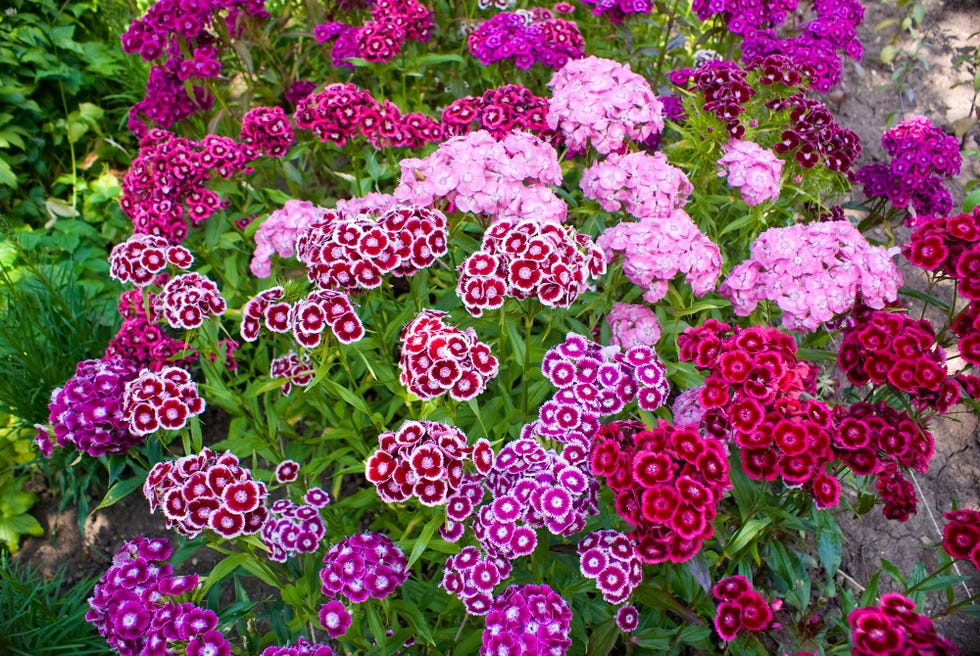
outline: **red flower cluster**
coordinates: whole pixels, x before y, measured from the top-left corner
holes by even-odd
[[[165,319],[172,328],[194,329],[201,326],[207,316],[223,314],[227,308],[226,302],[221,296],[215,283],[205,276],[196,272],[191,272],[171,278],[154,299],[154,311]]]
[[[514,130],[531,133],[556,147],[563,141],[561,131],[549,127],[546,119],[549,103],[548,98],[538,97],[521,85],[511,84],[488,90],[480,97],[467,96],[453,101],[442,113],[442,124],[445,135],[460,135],[479,130],[486,130],[498,141]]]
[[[584,577],[594,579],[599,590],[608,603],[617,604],[624,602],[642,581],[642,562],[630,537],[626,534],[611,530],[600,530],[589,533],[578,543],[577,548],[580,559],[580,570]]]
[[[267,107],[259,106],[252,109],[244,115],[242,122],[242,128],[238,138],[243,155],[249,160],[257,159],[261,155],[279,159],[284,156],[295,139],[291,124],[282,108],[277,106],[273,107]]]
[[[701,437],[696,426],[688,425],[675,427],[659,419],[657,425],[652,431],[637,421],[617,421],[600,428],[594,437],[590,468],[596,476],[604,476],[609,487],[616,493],[615,506],[617,513],[635,527],[629,535],[637,544],[637,553],[644,562],[654,564],[669,561],[677,563],[691,559],[700,548],[702,541],[712,536],[716,507],[725,491],[731,488],[728,464],[724,448],[718,440]]]
[[[282,333],[292,332],[297,342],[311,349],[320,344],[324,330],[328,325],[340,343],[349,344],[361,339],[365,333],[364,327],[355,312],[349,296],[342,292],[326,290],[316,290],[293,305],[283,300],[283,288],[278,286],[261,292],[247,302],[243,308],[240,334],[245,341],[252,342],[257,340],[263,326],[273,332]]]
[[[159,505],[163,510],[167,526],[192,539],[207,528],[227,539],[259,532],[270,515],[266,505],[267,490],[264,483],[254,481],[249,470],[240,466],[238,458],[227,451],[219,455],[206,448],[200,454],[184,456],[174,461],[160,461],[151,469],[142,490],[153,513]]]
[[[944,528],[943,537],[943,546],[949,555],[956,559],[969,560],[980,571],[980,511],[964,509],[944,513],[944,517],[948,522]]]
[[[768,628],[773,619],[772,609],[760,594],[754,590],[751,583],[746,577],[737,575],[722,579],[712,589],[712,594],[719,601],[714,622],[717,632],[724,641],[733,641],[740,630],[762,631]],[[782,602],[776,601],[773,606],[779,606]]]
[[[459,401],[473,398],[485,390],[488,381],[497,375],[499,367],[497,358],[492,355],[488,346],[478,340],[474,328],[469,328],[464,332],[443,322],[448,313],[432,310],[422,310],[401,332],[400,382],[421,399],[431,399],[448,392],[453,399]]]
[[[470,314],[477,317],[486,309],[500,309],[507,295],[520,300],[536,296],[547,307],[568,307],[587,288],[588,280],[604,273],[606,266],[605,257],[589,236],[557,223],[525,219],[497,221],[486,230],[480,250],[473,253],[458,267],[457,293]]]
[[[960,652],[952,643],[938,635],[933,621],[928,616],[917,613],[915,602],[897,593],[888,593],[881,596],[881,605],[854,609],[848,616],[853,646],[852,656],[904,656],[908,654],[929,654],[933,656],[952,656]]]
[[[309,355],[305,354],[299,356],[291,349],[286,355],[274,359],[271,364],[270,373],[271,378],[287,378],[282,387],[282,395],[288,395],[291,391],[293,385],[304,387],[312,382],[314,373]]]
[[[358,88],[354,83],[338,83],[326,85],[323,91],[308,95],[298,103],[294,116],[297,128],[309,130],[323,142],[331,141],[338,146],[343,146],[349,138],[364,137],[376,148],[384,148],[389,146],[419,148],[426,143],[443,141],[443,132],[441,124],[433,118],[421,113],[401,114],[400,110],[388,100],[381,104],[366,90]]]
[[[844,337],[838,355],[838,364],[851,383],[859,386],[871,382],[876,385],[889,385],[910,395],[914,404],[919,407],[931,407],[943,414],[960,398],[960,386],[949,378],[945,364],[945,354],[936,342],[931,324],[925,320],[915,321],[905,314],[885,310],[871,311],[865,310],[853,312],[853,321],[842,332]]]
[[[382,500],[387,503],[403,502],[415,495],[426,506],[444,505],[448,497],[458,489],[463,481],[465,462],[471,459],[478,472],[484,476],[493,467],[494,455],[487,439],[480,438],[472,447],[467,445],[466,436],[456,427],[436,422],[410,420],[403,423],[397,431],[382,433],[379,437],[380,449],[370,456],[366,464],[366,479],[375,485]]]
[[[146,435],[159,429],[176,430],[184,427],[189,417],[198,415],[204,411],[205,401],[198,394],[196,385],[187,371],[178,367],[168,366],[155,373],[148,369],[143,369],[135,379],[127,383],[122,401],[123,416],[129,420],[129,430],[135,435]]]
[[[110,277],[124,283],[131,282],[138,287],[144,287],[155,281],[157,274],[171,264],[181,269],[187,269],[193,262],[193,256],[184,246],[173,246],[161,236],[137,233],[132,235],[125,241],[114,246],[109,256]]]

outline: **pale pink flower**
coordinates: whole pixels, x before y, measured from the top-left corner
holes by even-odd
[[[665,217],[684,206],[693,189],[686,175],[679,169],[671,165],[662,153],[633,153],[626,155],[614,153],[584,171],[580,184],[583,194],[588,198],[596,199],[603,208],[610,212],[619,210],[621,206],[632,215],[638,218]]]
[[[724,169],[718,173],[719,177],[727,176],[727,181],[730,186],[739,188],[743,199],[748,206],[758,205],[767,199],[776,200],[779,196],[783,162],[773,152],[750,141],[732,139],[723,146],[724,154],[717,162]]]
[[[618,345],[627,350],[638,346],[653,347],[659,339],[661,334],[661,325],[655,313],[647,306],[635,304],[617,303],[605,318],[612,334],[609,344]]]
[[[281,257],[293,257],[296,238],[304,228],[322,217],[326,210],[315,206],[311,201],[288,200],[282,208],[272,213],[261,225],[255,235],[256,248],[250,263],[250,270],[255,277],[264,278],[271,276],[271,257],[275,252]]]

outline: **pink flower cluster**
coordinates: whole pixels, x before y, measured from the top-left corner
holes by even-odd
[[[626,138],[640,144],[653,134],[659,134],[664,128],[662,105],[643,77],[631,71],[628,64],[624,65],[612,60],[592,56],[571,62],[554,74],[548,85],[553,91],[547,118],[550,128],[561,130],[570,149],[575,152],[582,152],[590,142],[597,152],[604,154],[623,151],[626,147]]]
[[[401,161],[401,182],[393,194],[399,201],[418,206],[430,207],[439,199],[446,199],[457,211],[486,215],[492,221],[505,219],[516,220],[531,215],[539,222],[563,222],[568,207],[547,185],[561,184],[562,176],[555,149],[551,145],[528,133],[512,131],[499,142],[487,131],[481,130],[452,138],[441,144],[436,151],[423,159],[407,158]]]
[[[465,546],[458,554],[449,556],[445,564],[443,577],[439,585],[448,593],[456,596],[463,604],[467,612],[473,615],[485,615],[489,612],[493,602],[492,589],[511,574],[512,566],[508,559],[500,556],[489,556],[473,546]]]
[[[318,549],[326,531],[319,510],[330,498],[321,496],[317,499],[319,505],[310,503],[298,505],[286,499],[280,499],[272,504],[268,518],[262,527],[260,534],[262,541],[269,550],[268,557],[273,561],[284,562],[290,557],[298,554],[313,553]]]
[[[546,120],[549,102],[547,98],[536,96],[522,85],[510,84],[487,90],[482,97],[465,96],[454,101],[442,111],[442,126],[446,135],[462,135],[473,131],[484,130],[499,141],[512,132],[528,132],[557,147],[562,135],[549,127]]]
[[[249,267],[252,274],[260,278],[268,278],[271,274],[271,258],[274,252],[284,258],[293,256],[296,241],[300,233],[309,225],[322,218],[328,210],[315,206],[312,202],[290,199],[279,209],[271,213],[259,227],[254,236],[256,247]]]
[[[933,620],[926,615],[916,612],[916,606],[913,601],[897,593],[882,594],[880,605],[854,609],[848,616],[848,623],[851,629],[851,639],[853,643],[853,656],[903,656],[907,654],[928,654],[936,656],[953,656],[959,653],[959,649],[937,633]]]
[[[606,260],[611,263],[619,252],[623,254],[623,271],[629,280],[646,290],[642,296],[648,303],[655,303],[666,296],[670,281],[680,273],[684,273],[695,294],[701,296],[715,289],[721,270],[721,256],[719,248],[704,235],[685,212],[677,210],[667,216],[642,219],[638,222],[617,224],[605,230],[596,241],[605,254]]]
[[[171,565],[167,562],[172,552],[170,544],[164,538],[146,538],[141,536],[128,542],[114,555],[110,568],[96,585],[88,602],[91,608],[84,616],[107,641],[110,647],[122,656],[162,656],[185,651],[188,656],[230,656],[231,646],[218,629],[218,617],[214,612],[187,602],[181,603],[172,599],[193,591],[199,583],[198,575],[175,576]]]
[[[206,448],[199,453],[181,457],[174,461],[161,461],[153,466],[143,486],[143,493],[149,502],[151,513],[161,506],[166,520],[166,526],[191,539],[207,528],[226,539],[258,533],[269,518],[269,512],[266,506],[267,489],[264,483],[255,481],[250,471],[240,466],[238,458],[228,451],[219,455]]]
[[[423,310],[401,331],[400,381],[411,392],[423,400],[435,398],[448,392],[453,400],[462,401],[473,398],[484,391],[488,381],[498,375],[499,363],[485,343],[479,341],[474,328],[468,328],[465,332],[444,323],[443,319],[448,313],[432,310]]]
[[[545,306],[568,308],[588,286],[588,281],[603,274],[606,266],[602,253],[588,235],[557,223],[535,219],[514,220],[504,219],[493,224],[485,231],[480,249],[468,256],[458,268],[457,294],[470,314],[478,318],[484,311],[501,308],[507,296],[519,300],[535,297]]]
[[[358,57],[370,62],[388,62],[399,54],[408,40],[427,43],[431,35],[433,12],[414,0],[380,0],[371,7],[372,19],[359,26],[355,26],[338,23],[327,23],[314,27],[314,36],[319,43],[337,39],[331,53],[333,65],[354,68],[347,58]]]
[[[261,652],[261,656],[334,656],[334,653],[330,646],[307,642],[305,637],[300,636],[293,645],[281,646],[272,645],[267,647]]]
[[[512,585],[500,596],[495,598],[486,619],[486,627],[483,634],[480,656],[495,656],[499,654],[511,654],[515,656],[531,656],[539,654],[547,654],[551,656],[564,656],[572,643],[570,637],[572,612],[568,602],[546,585],[530,585]]]
[[[187,269],[193,262],[193,256],[184,246],[172,246],[164,237],[138,233],[132,235],[125,241],[113,247],[108,259],[110,267],[110,277],[124,283],[130,282],[139,287],[144,287],[154,282],[158,273],[162,271],[170,264],[181,269]]]
[[[773,610],[761,595],[753,589],[751,582],[745,576],[735,575],[720,580],[712,589],[712,594],[719,602],[714,620],[715,627],[720,637],[727,642],[733,641],[741,630],[763,631],[769,627],[773,619]],[[777,607],[782,604],[777,601],[772,606]]]
[[[205,407],[205,400],[198,395],[197,387],[186,370],[172,366],[167,366],[156,372],[146,369],[141,370],[136,378],[126,384],[122,402],[123,415],[128,418],[130,432],[136,435],[144,436],[157,430],[177,430],[184,427],[188,419],[203,412]]]
[[[975,510],[961,509],[947,512],[943,515],[947,521],[943,533],[943,547],[950,556],[955,559],[969,560],[980,571],[980,512]]]
[[[263,326],[272,332],[281,333],[292,332],[297,342],[308,348],[314,348],[321,343],[323,332],[328,325],[340,343],[349,344],[360,340],[365,334],[364,327],[355,312],[349,296],[342,292],[326,290],[316,290],[293,305],[283,300],[283,288],[278,286],[260,292],[243,306],[240,333],[244,341],[253,342],[257,340]]]
[[[192,329],[199,328],[209,316],[218,316],[224,313],[227,308],[225,300],[221,297],[216,284],[207,277],[196,272],[191,272],[171,278],[155,297],[153,308],[156,314],[165,319],[172,328]]]
[[[403,502],[415,495],[424,506],[442,505],[459,489],[464,477],[464,464],[471,459],[479,474],[485,475],[493,465],[494,457],[488,441],[482,437],[471,447],[467,445],[466,436],[456,427],[437,422],[408,420],[404,422],[397,431],[382,433],[379,437],[380,448],[368,458],[365,473],[367,480],[376,486],[379,495],[385,503]]]
[[[783,311],[782,324],[788,330],[813,331],[836,315],[850,311],[858,297],[871,308],[880,309],[888,302],[895,301],[903,278],[884,248],[870,245],[861,233],[847,221],[830,221],[769,229],[762,233],[751,246],[751,257],[743,263],[736,265],[720,287],[720,293],[731,300],[736,314],[747,317],[762,300],[771,300]]]
[[[615,507],[618,514],[633,526],[628,536],[635,541],[637,555],[645,563],[656,564],[668,561],[678,563],[687,561],[697,553],[703,540],[712,538],[717,505],[726,491],[730,489],[729,470],[725,449],[717,439],[700,437],[696,426],[673,426],[659,419],[657,426],[650,430],[637,421],[617,421],[602,427],[595,433],[590,467],[596,476],[602,476],[615,494]]]
[[[287,379],[281,388],[283,395],[289,395],[293,386],[304,387],[311,383],[315,373],[313,369],[312,362],[308,354],[297,355],[291,348],[286,355],[273,359],[270,366],[270,377]]]
[[[277,106],[273,107],[257,106],[246,113],[242,120],[242,127],[238,139],[242,152],[246,159],[253,160],[262,155],[273,158],[283,158],[295,139],[292,126],[283,109]]]
[[[619,346],[627,350],[636,347],[654,347],[661,335],[661,325],[655,313],[647,306],[635,304],[617,303],[606,316],[605,320],[609,327],[611,332],[610,344]]]
[[[597,587],[606,601],[611,604],[619,604],[625,601],[636,587],[642,582],[642,569],[643,563],[630,536],[617,531],[604,529],[587,534],[577,545],[580,562],[580,571],[584,577],[595,580]]]
[[[727,176],[729,186],[738,188],[745,203],[750,206],[756,206],[767,200],[777,200],[780,193],[783,162],[773,152],[750,141],[731,139],[723,148],[724,154],[718,161],[721,171],[719,177]]]
[[[675,211],[682,208],[693,190],[693,186],[681,170],[671,165],[662,153],[649,154],[644,152],[626,154],[614,153],[583,171],[580,186],[585,197],[596,199],[601,207],[610,212],[618,211],[621,207],[632,216],[643,219],[670,217]]]
[[[539,62],[558,71],[570,61],[583,56],[585,43],[576,23],[555,17],[550,10],[538,6],[530,9],[513,12],[503,12],[484,22],[469,34],[467,41],[469,52],[484,66],[511,58],[515,59],[515,65],[521,69],[527,69]]]

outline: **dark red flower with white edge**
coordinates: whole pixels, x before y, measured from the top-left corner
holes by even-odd
[[[273,359],[270,368],[270,377],[287,379],[282,388],[283,395],[287,395],[291,392],[293,385],[304,387],[311,383],[315,374],[310,356],[306,352],[299,356],[291,349],[286,355]]]
[[[193,256],[184,246],[172,246],[164,237],[138,233],[132,235],[125,241],[115,246],[109,255],[110,277],[124,283],[129,282],[139,287],[144,287],[154,282],[157,274],[162,271],[170,264],[182,269],[187,269],[193,262]]]
[[[228,451],[218,455],[206,447],[200,454],[185,456],[174,461],[161,461],[151,468],[142,490],[153,513],[159,507],[163,509],[167,526],[190,538],[195,537],[206,528],[226,538],[258,533],[270,515],[266,506],[267,490],[265,484],[254,480],[249,470],[240,466],[236,457]]]
[[[215,283],[202,274],[192,272],[172,278],[154,298],[154,310],[167,321],[172,328],[194,329],[200,327],[206,318],[223,314],[228,307],[221,296]]]
[[[489,380],[496,376],[499,368],[497,359],[491,354],[488,346],[478,340],[473,328],[462,331],[443,322],[448,313],[432,310],[423,310],[401,331],[402,347],[400,361],[400,380],[414,394],[422,399],[430,399],[448,392],[453,399],[460,401],[472,398],[484,391]]]
[[[191,379],[189,373],[178,367],[167,366],[156,372],[144,368],[135,379],[127,383],[122,400],[122,414],[129,423],[129,429],[133,434],[144,435],[159,429],[176,430],[184,427],[188,419],[203,412],[205,407],[204,399],[198,395],[197,386]]]

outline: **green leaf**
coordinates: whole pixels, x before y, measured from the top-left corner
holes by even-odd
[[[405,603],[400,600],[395,602],[395,606],[400,614],[404,617],[417,635],[430,645],[436,644],[430,627],[424,615],[417,605]]]
[[[227,576],[249,559],[251,555],[241,552],[227,555],[213,567],[204,579],[201,589],[201,595],[206,594],[208,590]]]
[[[842,535],[839,527],[829,512],[816,510],[814,512],[818,535],[817,539],[818,557],[826,573],[829,580],[833,580],[841,564],[842,550]]]
[[[4,159],[0,158],[0,185],[4,185],[16,189],[18,186],[17,178],[10,166]]]
[[[611,619],[593,630],[590,636],[586,652],[586,656],[604,656],[611,652],[621,632],[613,619]]]
[[[448,54],[432,53],[415,58],[414,65],[419,68],[427,66],[441,64],[449,62],[459,63],[463,63],[464,59],[460,56],[456,54]]]
[[[145,479],[141,477],[134,477],[123,481],[120,481],[111,486],[101,501],[91,512],[91,514],[99,510],[113,505],[141,487]]]
[[[897,582],[901,583],[903,587],[907,587],[907,580],[898,567],[885,558],[881,558],[882,568],[892,576]]]
[[[739,553],[742,549],[759,536],[769,525],[773,520],[768,517],[760,517],[749,520],[739,529],[725,548],[724,552],[726,556],[732,557]]]
[[[12,552],[16,552],[19,548],[20,537],[23,535],[30,535],[36,537],[40,537],[44,535],[44,530],[38,522],[32,515],[26,514],[14,516],[6,516],[0,517],[0,540],[6,543],[8,549]]]
[[[436,516],[427,523],[423,528],[418,538],[417,537],[408,560],[407,568],[410,569],[424,551],[433,537],[436,531],[443,521],[441,517]]]

